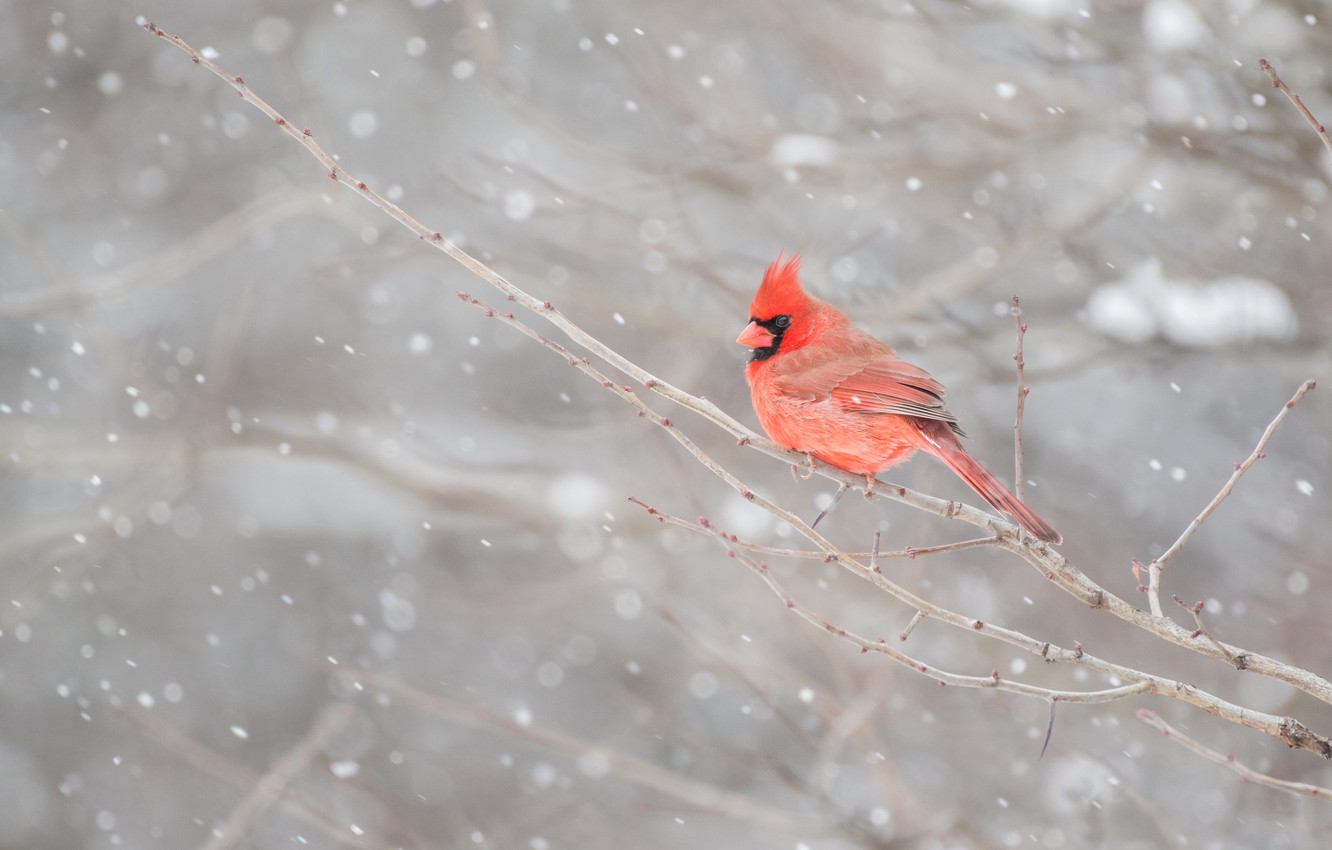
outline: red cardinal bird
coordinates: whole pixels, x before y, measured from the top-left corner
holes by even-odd
[[[1051,544],[1063,542],[1060,534],[1018,499],[966,452],[958,437],[964,436],[955,417],[943,406],[944,388],[921,368],[901,360],[892,348],[853,326],[846,315],[834,307],[803,292],[798,279],[799,255],[783,264],[780,257],[767,270],[750,307],[750,322],[736,341],[753,349],[745,372],[758,418],[771,440],[785,447],[802,451],[849,472],[870,475],[899,464],[920,449],[940,459],[990,505],[1007,514],[1032,535]]]

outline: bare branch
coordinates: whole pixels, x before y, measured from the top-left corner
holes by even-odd
[[[949,672],[927,664],[891,646],[882,638],[872,640],[834,624],[796,600],[771,573],[766,564],[756,561],[733,549],[729,549],[728,554],[750,567],[793,612],[811,624],[859,648],[862,653],[876,652],[935,680],[942,686],[995,689],[1043,699],[1086,704],[1111,702],[1156,690],[1155,685],[1148,680],[1097,691],[1070,691],[1045,688],[1002,678],[994,670],[989,676],[971,676]],[[971,628],[978,631],[988,628],[987,624],[973,619]],[[729,545],[729,538],[722,532],[715,532],[724,545]],[[707,530],[710,526],[699,526],[699,530]]]
[[[870,640],[838,626],[798,603],[770,573],[766,564],[754,560],[734,546],[734,536],[716,528],[704,517],[697,523],[677,522],[683,527],[719,538],[730,556],[749,566],[787,606],[808,622],[860,648],[861,652],[878,652],[943,684],[964,687],[991,687],[1048,700],[1055,698],[1067,702],[1106,702],[1141,693],[1152,693],[1183,701],[1236,724],[1264,732],[1293,747],[1308,750],[1332,759],[1332,740],[1313,732],[1296,719],[1254,711],[1184,683],[1107,661],[1084,651],[1080,643],[1068,650],[1019,632],[959,614],[920,598],[851,560],[843,552],[839,560],[900,600],[917,608],[910,627],[927,617],[1019,647],[1050,662],[1079,664],[1132,684],[1099,692],[1075,692],[1041,688],[1001,679],[995,671],[989,677],[963,676],[926,665],[888,645],[885,639]],[[648,508],[659,521],[666,521],[667,514]],[[1006,540],[1006,546],[1018,545]],[[1172,621],[1163,621],[1179,629]]]
[[[1037,547],[1024,547],[1007,538],[1001,538],[996,545],[1022,557],[1068,593],[1095,609],[1104,610],[1119,618],[1174,644],[1237,666],[1242,662],[1244,671],[1269,677],[1289,684],[1332,706],[1332,682],[1310,671],[1250,650],[1219,642],[1224,651],[1203,640],[1170,619],[1156,616],[1129,603],[1100,586],[1058,553]],[[1332,748],[1325,753],[1320,744],[1312,749],[1332,759]]]
[[[351,722],[359,710],[351,703],[339,703],[326,708],[298,743],[279,757],[272,767],[253,787],[248,795],[234,808],[224,824],[214,831],[209,841],[202,845],[202,850],[223,850],[238,845],[245,837],[259,816],[281,799],[291,781]],[[350,829],[344,840],[349,842],[354,834]]]
[[[370,691],[386,694],[402,703],[449,721],[497,733],[560,753],[574,760],[593,755],[610,773],[707,811],[715,812],[757,826],[803,834],[818,824],[808,817],[790,812],[757,798],[724,790],[636,757],[540,724],[523,722],[473,703],[424,691],[390,676],[363,669],[344,667],[330,658],[329,666]]]
[[[912,632],[926,617],[923,611],[917,610],[914,614],[909,622],[899,635],[899,640],[905,642],[909,637]]]
[[[876,529],[873,549],[868,552],[846,552],[847,556],[857,560],[869,558],[869,568],[875,572],[882,572],[877,559],[888,558],[911,560],[921,556],[993,546],[997,543],[998,536],[983,537],[924,547],[908,547],[904,549],[885,552],[877,550],[880,534]],[[827,562],[832,559],[823,551],[766,545],[732,535],[731,542],[736,546],[757,554],[805,559],[815,559]],[[693,529],[694,523],[683,518],[659,511],[647,502],[635,496],[628,496],[628,501],[641,507],[660,521]]]
[[[1265,457],[1264,449],[1278,427],[1292,408],[1309,392],[1316,388],[1316,380],[1310,379],[1304,382],[1268,425],[1251,454],[1242,462],[1236,463],[1234,471],[1223,487],[1173,544],[1160,556],[1152,560],[1148,566],[1149,570],[1148,596],[1153,616],[1163,617],[1160,601],[1160,578],[1162,569],[1183,547],[1197,530],[1233,490],[1240,479],[1256,461]]]
[[[1267,75],[1273,86],[1282,92],[1299,110],[1314,129],[1329,151],[1332,151],[1332,137],[1328,133],[1324,125],[1315,118],[1299,96],[1289,88],[1287,84],[1279,77],[1275,68],[1265,58],[1260,58],[1258,62],[1259,68]]]
[[[208,748],[169,724],[158,712],[134,707],[124,710],[124,716],[147,736],[193,768],[238,786],[258,788],[264,779],[259,773],[237,762],[224,753]],[[296,815],[321,830],[333,840],[369,850],[392,850],[401,844],[365,835],[356,836],[347,829],[347,824],[307,794],[284,784],[276,801],[284,810]]]
[[[1016,374],[1017,392],[1014,428],[1014,461],[1015,467],[1014,494],[1019,502],[1024,501],[1024,456],[1022,440],[1022,428],[1025,400],[1031,389],[1024,385],[1024,370],[1025,366],[1023,346],[1027,325],[1023,322],[1019,296],[1015,294],[1011,300],[1012,305],[1010,312],[1016,323],[1016,351],[1013,357],[1016,364]]]
[[[1224,766],[1241,776],[1245,780],[1293,794],[1332,800],[1332,788],[1279,779],[1252,769],[1234,759],[1231,755],[1223,754],[1206,746],[1182,733],[1163,720],[1157,713],[1146,709],[1138,709],[1137,716],[1143,722],[1159,730],[1165,735],[1192,752],[1211,761]]]
[[[1244,670],[1244,661],[1234,655],[1222,644],[1212,636],[1202,621],[1201,612],[1205,604],[1201,600],[1191,606],[1186,603],[1177,595],[1172,595],[1172,599],[1182,608],[1189,612],[1194,617],[1197,628],[1193,634],[1194,637],[1203,636],[1220,652],[1232,661],[1238,669]]]

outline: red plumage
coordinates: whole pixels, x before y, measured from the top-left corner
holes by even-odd
[[[849,472],[870,475],[903,462],[919,449],[939,458],[991,506],[1006,513],[1034,537],[1052,543],[1062,543],[1061,535],[1012,494],[964,450],[956,417],[943,406],[944,388],[921,368],[901,360],[892,348],[853,326],[847,316],[836,308],[805,293],[798,280],[799,255],[783,263],[780,257],[768,268],[750,307],[750,322],[737,341],[754,349],[746,373],[757,418],[771,439],[782,446],[805,452]]]

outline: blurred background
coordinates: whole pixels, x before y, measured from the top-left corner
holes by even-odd
[[[772,3],[368,0],[359,3],[0,3],[0,631],[0,847],[963,848],[1314,847],[1332,830],[1329,804],[1257,787],[1173,745],[1133,716],[1147,706],[1214,748],[1285,779],[1332,785],[1328,763],[1160,697],[1060,710],[1048,752],[1038,760],[1048,706],[1014,695],[947,688],[808,626],[713,540],[652,522],[627,497],[773,545],[798,545],[789,528],[745,502],[613,395],[453,295],[495,293],[350,192],[222,82],[135,24],[139,14],[216,57],[367,182],[640,365],[753,425],[737,335],[763,268],[782,250],[802,252],[806,285],[942,380],[978,459],[1012,480],[1014,293],[1027,314],[1026,498],[1065,535],[1064,554],[1107,588],[1143,606],[1129,563],[1161,553],[1207,502],[1304,378],[1329,382],[1329,151],[1256,66],[1266,56],[1323,120],[1332,119],[1323,3],[1054,0]],[[1328,676],[1332,538],[1327,390],[1296,408],[1252,471],[1167,571],[1164,591],[1201,601],[1216,636]],[[1332,733],[1328,705],[1162,643],[1074,602],[1017,559],[975,549],[888,564],[893,579],[951,609],[1188,683]],[[842,628],[896,636],[913,613],[831,564],[774,557],[771,568],[796,597]],[[926,622],[904,647],[940,668],[1078,690],[1110,685],[1081,669],[1052,668],[984,637]],[[651,400],[754,489],[809,518],[834,487],[749,450],[691,414]],[[877,528],[891,550],[967,538],[970,527],[852,495],[822,527],[838,544],[863,551]],[[885,477],[939,496],[976,500],[942,465],[923,458]]]

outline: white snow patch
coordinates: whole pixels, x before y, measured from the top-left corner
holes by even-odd
[[[1075,13],[1081,12],[1083,3],[1079,0],[1002,0],[1003,4],[1018,12],[1032,17],[1049,20],[1065,18]]]
[[[504,213],[507,218],[513,221],[524,221],[530,218],[536,209],[536,200],[532,193],[526,190],[511,190],[504,195],[503,203]]]
[[[644,606],[641,596],[635,590],[625,589],[618,592],[615,597],[613,603],[616,614],[623,620],[630,621],[637,619],[642,613]]]
[[[1151,47],[1156,50],[1166,52],[1192,49],[1201,46],[1211,35],[1197,8],[1184,0],[1153,0],[1144,11],[1142,21],[1143,30]]]
[[[1302,571],[1296,570],[1288,575],[1286,581],[1286,587],[1289,593],[1293,595],[1302,595],[1309,589],[1310,583],[1309,577]]]
[[[719,682],[715,674],[707,671],[700,671],[691,676],[687,686],[691,695],[700,700],[706,700],[716,695],[719,689]]]
[[[108,71],[101,74],[98,78],[98,87],[100,92],[107,96],[114,96],[120,94],[123,89],[123,79],[119,73]]]
[[[368,110],[358,110],[352,114],[349,120],[349,129],[355,138],[361,139],[371,137],[377,130],[380,123],[375,112]]]
[[[577,766],[580,772],[590,778],[600,778],[609,773],[611,766],[609,756],[604,750],[596,749],[590,749],[581,754],[577,761]]]
[[[1229,344],[1293,338],[1298,325],[1293,307],[1284,292],[1267,280],[1235,276],[1202,283],[1165,279],[1159,259],[1153,258],[1131,268],[1123,279],[1102,286],[1093,292],[1086,305],[1087,320],[1094,329],[1123,343],[1140,344],[1159,336],[1176,345],[1187,348],[1216,348]]]
[[[409,338],[408,347],[413,354],[420,355],[428,354],[433,347],[433,340],[429,335],[423,332],[419,332],[414,334]]]
[[[776,138],[769,155],[770,160],[775,167],[784,169],[807,166],[812,167],[827,167],[836,162],[840,155],[840,148],[836,141],[824,136],[796,133],[789,133]]]
[[[381,615],[387,627],[394,632],[410,631],[414,626],[416,621],[416,610],[414,604],[396,593],[390,589],[383,589],[379,594],[379,600],[381,607]]]
[[[336,777],[342,779],[352,778],[358,774],[360,770],[360,764],[352,759],[334,761],[329,764],[329,771]]]
[[[608,501],[607,488],[600,480],[584,474],[570,473],[554,479],[546,489],[545,502],[548,509],[564,519],[585,519],[599,515],[606,507]]]
[[[550,688],[558,687],[564,680],[564,671],[559,665],[554,662],[547,661],[540,665],[537,672],[537,679],[540,684],[545,687]]]
[[[280,52],[290,45],[296,29],[290,20],[277,16],[267,16],[260,19],[255,23],[251,37],[251,45],[257,52],[272,55]]]

